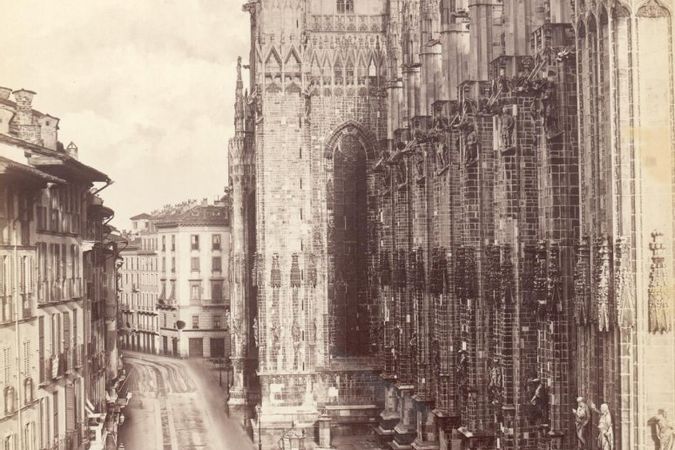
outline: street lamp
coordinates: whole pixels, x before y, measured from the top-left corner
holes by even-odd
[[[255,408],[257,416],[258,428],[258,450],[262,450],[262,446],[261,425],[261,411],[262,409],[260,404],[257,404]]]

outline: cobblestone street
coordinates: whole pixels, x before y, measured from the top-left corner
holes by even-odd
[[[252,444],[243,430],[236,422],[228,417],[224,408],[226,396],[225,391],[218,386],[216,378],[209,374],[203,362],[176,359],[129,352],[124,354],[128,375],[128,391],[133,393],[133,398],[125,410],[126,421],[121,428],[120,440],[128,450],[145,449],[184,450],[198,449],[202,450],[241,450],[254,449]]]

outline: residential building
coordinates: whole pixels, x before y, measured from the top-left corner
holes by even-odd
[[[229,144],[234,267],[239,281],[231,283],[234,379],[232,405],[253,408],[254,372],[260,385],[260,408],[252,428],[264,448],[276,449],[287,430],[320,440],[306,445],[330,448],[330,432],[355,434],[372,425],[385,445],[395,449],[571,449],[584,439],[593,449],[596,418],[576,430],[572,414],[579,396],[602,406],[603,424],[612,416],[614,433],[606,448],[638,450],[662,445],[653,434],[651,417],[675,414],[675,341],[673,329],[673,221],[674,113],[673,1],[652,0],[623,2],[390,0],[252,1],[243,6],[251,14],[250,95],[245,94],[239,63],[235,108],[235,134]]]
[[[0,387],[2,394],[0,405],[0,444],[2,448],[14,450],[24,449],[37,450],[41,444],[39,439],[40,423],[40,411],[38,402],[39,362],[35,352],[39,345],[37,300],[38,282],[35,271],[37,260],[36,226],[34,197],[50,183],[63,184],[63,180],[37,170],[27,165],[0,156]],[[6,151],[4,141],[0,146]]]
[[[227,196],[211,205],[205,200],[198,203],[193,201],[165,208],[153,214],[152,222],[156,230],[158,283],[157,314],[159,333],[159,351],[164,354],[183,357],[223,358],[230,355],[228,320],[229,306],[228,270],[230,238],[229,219],[229,199]]]
[[[120,269],[120,307],[121,321],[124,329],[123,344],[126,349],[151,353],[159,353],[159,327],[157,306],[159,291],[159,275],[157,251],[157,236],[153,226],[150,221],[146,227],[136,235],[135,239],[127,243],[120,253],[122,260],[122,265]]]
[[[83,256],[91,247],[103,244],[105,238],[100,232],[104,220],[113,214],[108,208],[98,208],[101,202],[91,190],[95,183],[102,183],[98,191],[111,182],[105,174],[80,162],[77,147],[71,143],[66,149],[58,140],[58,118],[35,111],[31,106],[35,93],[25,90],[13,91],[14,101],[10,100],[11,91],[3,88],[0,92],[0,154],[3,164],[3,186],[7,218],[3,239],[13,247],[2,247],[2,258],[8,261],[6,276],[13,273],[12,300],[5,296],[8,306],[20,296],[24,299],[20,310],[7,306],[6,313],[14,315],[19,338],[16,345],[22,345],[21,353],[14,348],[15,357],[7,350],[3,365],[6,374],[4,391],[7,399],[16,398],[7,411],[7,423],[11,425],[14,410],[20,424],[32,427],[5,440],[5,448],[75,449],[84,448],[88,435],[87,416],[91,411],[89,384],[100,385],[105,393],[105,384],[89,378],[87,345],[98,335],[90,326],[88,315],[90,306],[98,307],[88,297],[83,285],[85,262]],[[116,304],[115,292],[105,298],[111,308]],[[108,270],[108,282],[115,279],[114,264]],[[22,261],[20,266],[12,266],[18,257]],[[100,230],[96,237],[89,232],[94,229]],[[101,327],[102,323],[94,321],[93,328]],[[110,353],[116,342],[107,347]],[[13,175],[17,170],[23,177]]]

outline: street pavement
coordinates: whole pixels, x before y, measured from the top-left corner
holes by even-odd
[[[254,450],[254,446],[244,431],[235,420],[229,418],[226,412],[226,392],[218,385],[218,381],[201,360],[185,360],[125,351],[124,357],[127,373],[126,390],[134,395],[123,413],[126,419],[120,430],[118,442],[124,443],[126,450]]]

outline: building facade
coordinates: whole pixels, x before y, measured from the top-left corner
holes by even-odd
[[[230,242],[229,217],[229,199],[225,197],[213,204],[192,202],[166,208],[153,214],[153,224],[156,228],[157,253],[159,285],[158,283],[157,314],[159,337],[159,353],[182,357],[223,358],[229,355],[230,343],[227,317],[229,313],[228,260]]]
[[[157,237],[156,232],[152,231],[152,225],[148,224],[137,234],[135,239],[127,243],[120,253],[123,261],[120,271],[121,282],[120,303],[120,317],[124,330],[123,343],[126,349],[156,354],[160,352],[159,324],[157,306],[159,294],[159,275],[157,251]],[[132,219],[133,224],[138,222]]]
[[[243,273],[232,285],[233,359],[238,402],[251,406],[246,376],[256,370],[262,404],[253,428],[265,448],[274,448],[288,429],[303,429],[307,437],[328,421],[334,434],[357,432],[361,424],[372,424],[384,444],[394,448],[560,449],[585,448],[653,449],[668,444],[655,427],[675,412],[675,336],[672,331],[673,227],[674,74],[672,1],[590,2],[401,0],[255,0],[244,4],[251,17],[250,95],[237,85],[234,138],[230,142],[230,181],[233,192],[233,266]],[[331,438],[324,432],[310,447],[329,448]]]
[[[88,435],[87,417],[93,410],[92,402],[105,397],[106,377],[114,376],[117,361],[102,382],[94,371],[89,370],[94,356],[88,350],[101,332],[107,339],[101,350],[107,362],[114,359],[116,344],[113,321],[90,321],[88,316],[100,306],[90,295],[91,287],[83,281],[90,262],[85,255],[93,248],[105,246],[105,221],[113,214],[90,189],[96,183],[110,183],[106,175],[78,161],[78,148],[72,143],[66,148],[59,142],[57,134],[59,119],[32,109],[33,92],[25,90],[13,91],[14,100],[10,100],[11,90],[2,88],[0,92],[0,155],[2,163],[2,210],[3,246],[0,254],[3,264],[3,317],[12,318],[13,330],[3,327],[3,388],[5,407],[0,431],[5,449],[84,449]],[[99,283],[111,289],[102,301],[108,309],[116,306],[114,262]],[[114,248],[108,248],[109,259],[115,260]],[[105,410],[105,400],[97,408]],[[105,308],[101,308],[101,317],[105,317]]]

